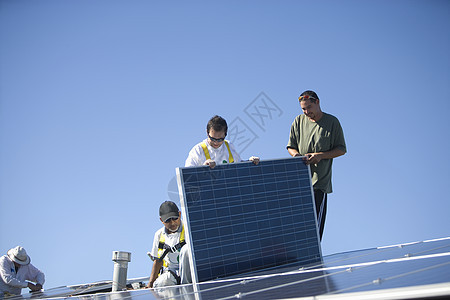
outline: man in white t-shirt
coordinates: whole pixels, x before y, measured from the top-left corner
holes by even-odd
[[[226,120],[221,117],[216,115],[210,119],[207,125],[207,138],[193,147],[189,153],[185,163],[185,167],[194,166],[208,165],[212,168],[219,164],[238,162],[242,161],[239,155],[236,151],[232,143],[224,139],[226,138],[228,126],[227,125]],[[248,159],[257,165],[260,162],[258,157],[253,156]]]
[[[182,283],[192,283],[189,263],[190,257],[190,252],[185,240],[185,230],[181,220],[181,213],[175,203],[171,201],[166,201],[160,205],[159,211],[160,219],[164,226],[155,233],[152,250],[149,254],[153,261],[151,274],[147,288],[154,288],[175,285]]]

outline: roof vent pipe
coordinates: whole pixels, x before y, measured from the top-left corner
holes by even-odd
[[[126,289],[127,279],[127,274],[128,264],[131,260],[131,253],[127,252],[119,251],[113,251],[113,255],[112,259],[114,263],[114,268],[112,288],[113,292],[117,291],[121,291]]]

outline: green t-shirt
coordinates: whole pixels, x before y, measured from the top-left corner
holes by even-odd
[[[346,146],[343,131],[338,119],[332,115],[323,112],[322,118],[317,122],[313,122],[304,114],[297,116],[292,124],[287,148],[292,148],[297,150],[302,155],[309,153],[325,152],[337,148],[346,152]],[[324,159],[317,164],[311,165],[312,183],[315,190],[321,190],[327,193],[332,193],[332,187],[331,179],[332,171],[332,165],[333,159]]]

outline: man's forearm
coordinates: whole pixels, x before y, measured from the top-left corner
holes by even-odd
[[[317,164],[321,161],[325,159],[332,159],[342,155],[346,152],[340,149],[336,148],[335,149],[328,151],[324,152],[308,153],[305,155],[306,159],[306,163],[310,165],[311,164]]]
[[[148,288],[152,288],[153,286],[154,281],[157,279],[159,272],[163,264],[163,262],[158,260],[159,259],[155,259],[153,264],[151,273],[148,285],[147,286]]]
[[[293,148],[287,148],[288,151],[291,156],[298,156],[299,154],[298,150]]]
[[[321,152],[322,156],[322,159],[331,159],[344,155],[346,152],[338,148],[334,148],[334,149],[325,152]]]

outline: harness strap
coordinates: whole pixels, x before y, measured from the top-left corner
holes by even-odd
[[[206,160],[211,159],[209,152],[207,148],[207,146],[205,142],[203,142],[202,141],[201,146],[204,152],[206,159]],[[229,156],[229,163],[233,163],[234,161],[234,159],[230,149],[229,143],[225,140],[224,142],[227,148]]]
[[[170,252],[173,253],[177,251],[183,247],[186,243],[185,241],[184,241],[177,244],[172,247],[170,247],[166,248],[162,254],[158,259],[160,261],[162,261],[166,255]]]
[[[228,150],[229,156],[229,163],[233,163],[234,161],[234,159],[231,152],[229,145],[227,141],[224,141],[226,146]]]
[[[207,148],[207,146],[205,142],[203,142],[202,141],[201,146],[203,149],[206,159],[206,160],[211,159],[210,156],[209,152]]]
[[[158,248],[158,260],[163,255],[166,244],[165,246],[165,233],[163,232],[160,236],[160,238]],[[168,265],[166,261],[162,260],[159,260],[163,262],[163,267],[167,267]]]
[[[177,275],[174,271],[170,270],[168,270],[174,277],[176,279],[177,283],[177,285],[180,285],[181,281],[181,277]]]
[[[168,266],[166,261],[164,261],[164,257],[170,252],[174,253],[175,252],[182,248],[186,243],[185,238],[185,232],[183,224],[182,226],[182,230],[180,234],[180,239],[179,243],[171,247],[167,246],[165,243],[165,233],[162,233],[160,237],[158,248],[158,259],[159,261],[163,261],[163,266],[166,267]]]

